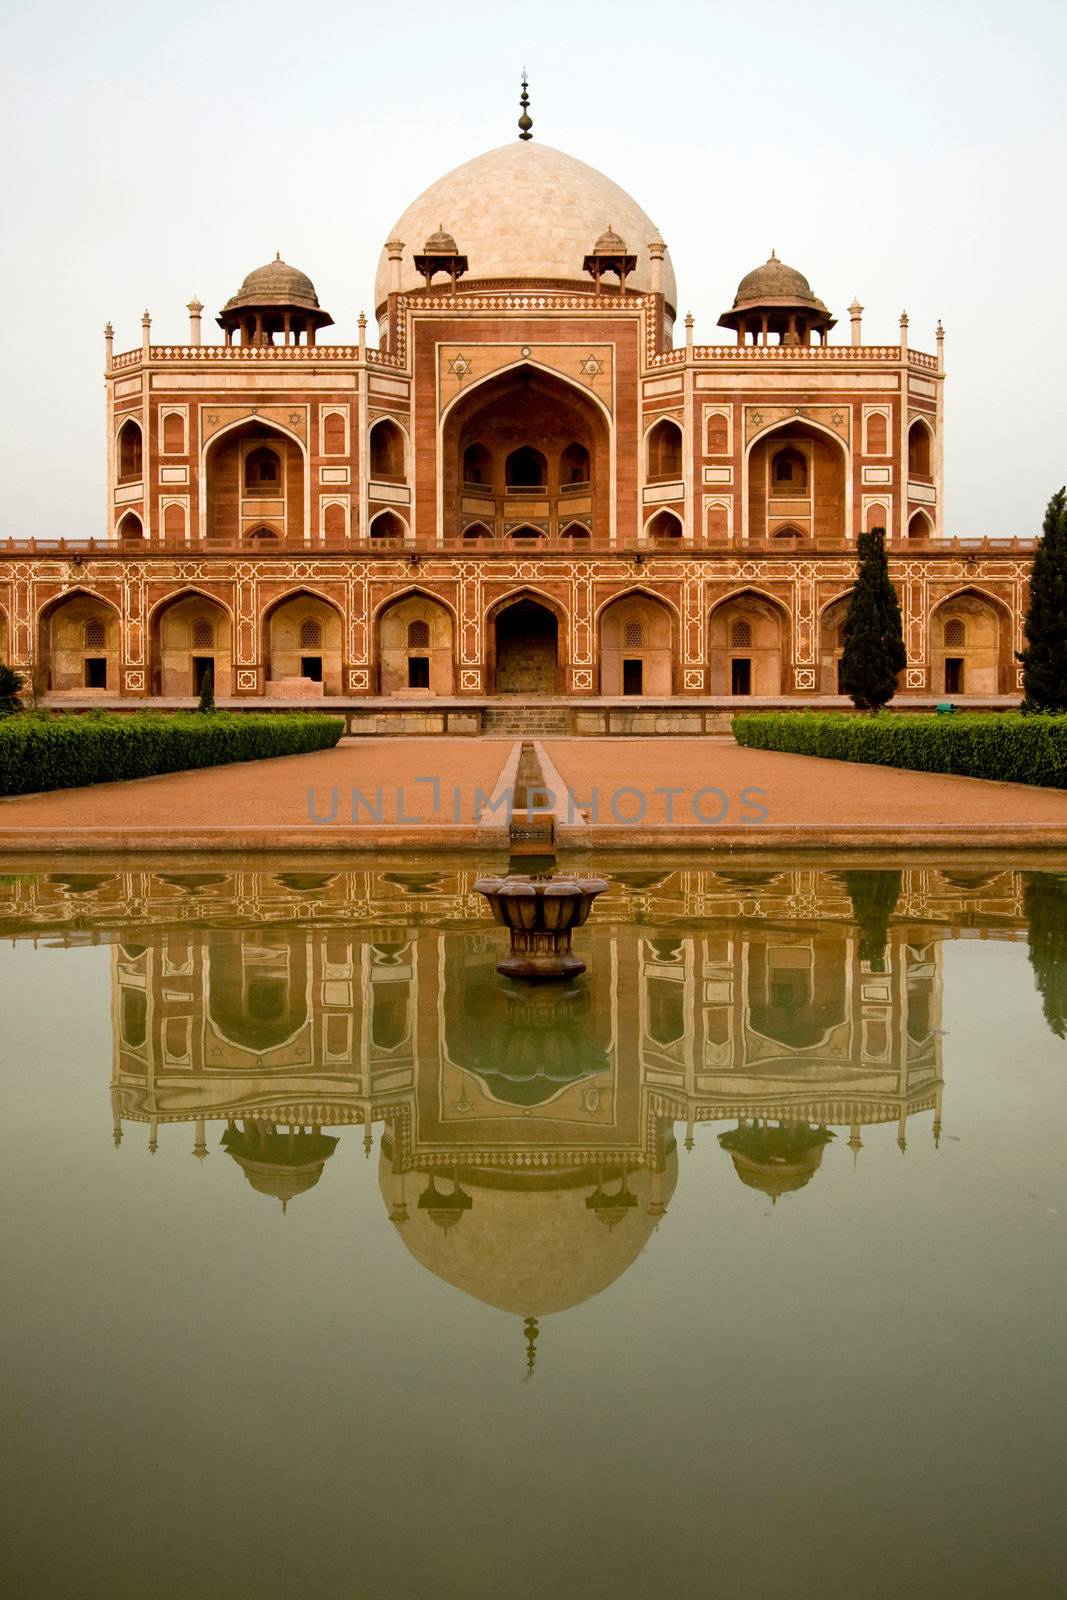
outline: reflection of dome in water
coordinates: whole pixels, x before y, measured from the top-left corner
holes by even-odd
[[[471,1204],[446,1227],[414,1202],[430,1185],[425,1173],[408,1173],[408,1216],[396,1229],[411,1255],[438,1278],[485,1304],[522,1317],[539,1317],[567,1310],[600,1293],[622,1275],[640,1255],[672,1194],[677,1178],[677,1153],[672,1141],[665,1158],[665,1170],[658,1175],[645,1168],[629,1172],[620,1204],[621,1174],[605,1172],[599,1185],[596,1170],[560,1170],[553,1174],[479,1173],[477,1181],[465,1170],[460,1188]],[[384,1146],[379,1175],[386,1206],[392,1208],[394,1177]],[[615,1196],[614,1210],[602,1219],[598,1214],[597,1196]],[[451,1190],[451,1179],[439,1180],[439,1190]],[[627,1205],[625,1195],[633,1196],[636,1203]]]
[[[821,1163],[824,1147],[834,1136],[830,1131],[801,1124],[772,1126],[749,1123],[718,1136],[720,1145],[731,1153],[735,1170],[744,1184],[762,1191],[774,1200],[781,1194],[801,1189],[808,1183]]]
[[[284,1211],[290,1199],[314,1187],[321,1177],[326,1160],[331,1156],[338,1142],[338,1138],[316,1132],[286,1132],[278,1130],[273,1124],[250,1121],[241,1128],[231,1121],[219,1142],[243,1171],[250,1185],[258,1192],[280,1200]]]
[[[448,1027],[449,1054],[456,1064],[478,1075],[493,1098],[503,1103],[529,1107],[545,1104],[568,1086],[610,1070],[607,1054],[591,1033],[596,1020],[590,1014],[589,992],[570,987],[520,992],[501,982],[492,967],[471,970],[463,988],[463,1028]]]

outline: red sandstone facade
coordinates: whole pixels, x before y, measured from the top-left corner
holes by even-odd
[[[188,344],[154,345],[146,313],[141,347],[106,357],[109,542],[0,546],[0,658],[37,669],[56,696],[191,697],[210,665],[217,696],[482,701],[493,697],[776,698],[836,694],[839,635],[858,531],[884,526],[906,623],[905,695],[1015,695],[1030,548],[1021,542],[963,544],[941,536],[944,356],[911,349],[905,317],[896,346],[863,345],[860,306],[851,306],[851,342],[830,342],[834,319],[799,274],[774,259],[746,277],[723,321],[737,343],[673,346],[674,284],[665,245],[629,197],[571,158],[529,143],[504,147],[447,176],[411,207],[401,229],[435,206],[448,233],[387,243],[378,282],[379,349],[368,344],[362,317],[357,344],[318,343],[328,318],[307,278],[279,260],[253,272],[219,317],[224,343],[201,343],[201,305],[192,303]],[[500,213],[534,181],[561,194],[559,230],[552,210],[524,242]],[[607,206],[627,207],[629,239],[611,231]]]

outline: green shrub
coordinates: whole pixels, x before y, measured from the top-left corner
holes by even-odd
[[[1067,716],[965,713],[943,718],[927,714],[883,713],[873,716],[804,711],[779,713],[743,713],[734,718],[733,731],[739,745],[902,768],[1067,789]]]
[[[322,714],[246,713],[216,712],[208,717],[195,712],[167,714],[147,713],[80,715],[71,714],[14,716],[0,720],[0,794],[22,794],[333,748],[344,731],[343,720]]]

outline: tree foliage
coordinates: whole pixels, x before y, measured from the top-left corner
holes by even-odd
[[[1024,711],[1067,712],[1067,491],[1062,487],[1049,501],[1031,570],[1029,605],[1024,625],[1028,646],[1017,656],[1023,666]]]
[[[1067,1037],[1067,874],[1045,872],[1024,874],[1024,908],[1028,923],[1029,957],[1048,1027],[1060,1039]]]
[[[6,663],[0,662],[0,716],[9,715],[20,710],[21,706],[18,696],[25,683],[22,675]]]
[[[841,686],[860,710],[876,711],[888,703],[895,693],[897,676],[905,667],[907,658],[904,644],[899,600],[890,578],[883,529],[859,534],[858,545],[859,568],[844,624],[844,647],[841,665]]]

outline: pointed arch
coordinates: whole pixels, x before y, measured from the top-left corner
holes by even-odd
[[[152,606],[147,616],[151,693],[189,699],[197,694],[205,672],[210,667],[215,696],[220,699],[232,693],[232,650],[234,623],[232,608],[226,600],[199,585],[183,585],[180,589],[163,597]],[[205,621],[212,624],[211,645],[198,643],[201,631],[196,625]]]
[[[378,481],[403,483],[406,479],[406,438],[398,423],[392,417],[383,417],[375,421],[369,431],[368,442],[370,477]]]
[[[36,617],[37,660],[49,693],[77,694],[86,690],[120,693],[121,615],[118,605],[88,586],[79,586],[52,597],[40,607]],[[102,624],[102,632],[89,628],[90,623]]]
[[[312,586],[300,585],[272,597],[264,607],[260,616],[261,652],[266,683],[294,680],[294,693],[336,695],[343,691],[344,610],[336,599]],[[304,626],[310,622],[316,626],[315,636]]]
[[[757,586],[743,585],[716,599],[709,612],[709,657],[710,693],[723,695],[773,697],[782,694],[787,681],[790,623],[788,607],[781,599]],[[734,632],[733,624],[738,621],[748,622],[747,644],[736,642],[742,636]]]
[[[614,418],[603,398],[564,373],[528,357],[505,364],[463,387],[443,407],[438,424],[437,520],[449,539],[459,536],[464,508],[500,526],[509,514],[507,502],[519,500],[524,494],[547,504],[536,512],[537,519],[547,518],[553,527],[577,515],[588,521],[595,538],[608,540],[616,524]],[[539,483],[520,484],[513,479],[510,490],[505,483],[504,458],[523,446],[536,450],[547,462]],[[477,444],[492,456],[492,473],[483,466],[478,475],[486,481],[475,486],[479,503],[464,507],[464,484],[470,482],[464,463],[466,451]],[[590,456],[587,481],[569,479],[569,468],[580,466],[566,452],[578,445]],[[534,516],[532,508],[522,507],[511,516]]]
[[[931,609],[929,629],[933,693],[972,696],[993,696],[1012,693],[1014,666],[1013,615],[1011,607],[998,596],[974,584],[965,584],[938,599]],[[956,633],[946,636],[947,624],[953,621],[963,623],[963,638]]]
[[[930,424],[924,417],[915,417],[909,425],[907,438],[908,450],[908,477],[913,480],[924,481],[932,481],[932,464],[934,435]]]
[[[646,481],[650,483],[675,481],[682,477],[684,445],[682,429],[673,418],[662,417],[652,423],[647,432],[645,441],[646,463]]]
[[[136,417],[128,416],[120,422],[116,436],[117,480],[120,484],[141,480],[143,472],[143,431],[141,423]]]
[[[674,544],[682,542],[684,538],[684,529],[682,521],[678,514],[668,508],[662,508],[653,512],[646,521],[644,531],[646,539],[656,543]]]
[[[201,497],[200,538],[238,546],[246,526],[268,520],[282,529],[282,539],[302,542],[310,521],[311,495],[310,457],[307,443],[290,427],[274,419],[249,412],[222,425],[202,443],[200,455],[200,483],[205,487]],[[274,486],[268,481],[248,486],[243,459],[261,447],[276,452],[282,469],[281,481]],[[269,508],[281,506],[280,514]]]
[[[377,512],[370,520],[368,534],[371,541],[378,540],[404,541],[408,533],[407,523],[394,509],[386,508]]]
[[[767,423],[747,442],[742,459],[742,503],[747,539],[759,542],[770,535],[776,521],[796,524],[807,537],[825,541],[853,539],[853,490],[850,448],[838,433],[825,424],[806,415],[795,415]],[[799,491],[788,481],[775,485],[772,476],[772,461],[779,453],[777,435],[783,447],[791,445],[806,459],[807,479]]]
[[[383,599],[371,614],[379,691],[382,695],[451,695],[455,688],[454,656],[458,625],[454,607],[439,595],[418,585],[412,585]]]
[[[485,612],[485,657],[488,669],[488,681],[497,693],[539,695],[557,693],[566,682],[566,662],[569,650],[570,616],[564,604],[535,585],[521,585],[494,599]]]
[[[840,664],[843,651],[843,639],[842,630],[852,592],[851,587],[839,592],[820,607],[817,618],[817,635],[819,642],[819,689],[822,694],[833,695],[841,693],[840,680]]]
[[[675,691],[680,620],[676,608],[663,596],[647,588],[636,586],[611,597],[598,608],[595,617],[599,650],[599,691],[602,695],[669,696]]]
[[[144,530],[142,521],[139,515],[131,510],[127,510],[120,519],[116,531],[118,539],[122,542],[129,544],[144,540]]]
[[[926,541],[933,538],[933,525],[931,517],[924,509],[919,508],[909,517],[907,533],[909,540],[917,540]]]

